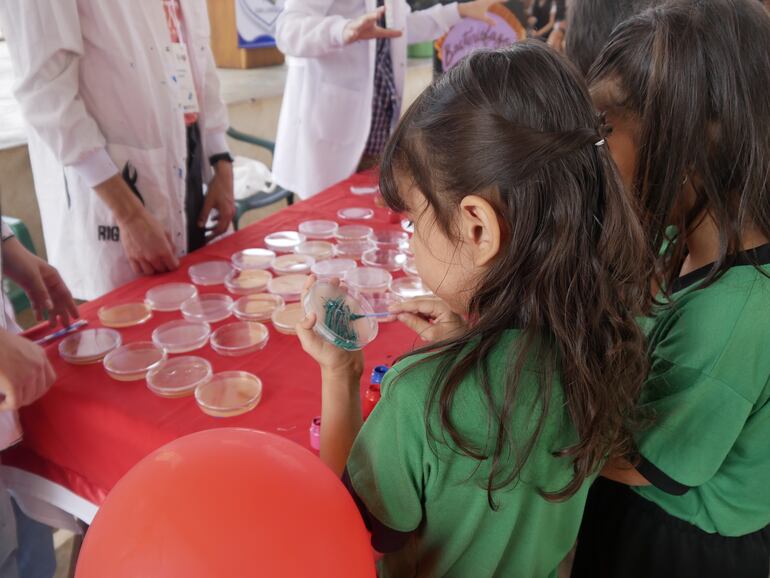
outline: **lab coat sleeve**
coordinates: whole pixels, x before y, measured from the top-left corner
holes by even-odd
[[[3,0],[0,4],[0,24],[5,34],[17,81],[14,92],[26,121],[64,166],[71,166],[78,171],[89,186],[95,186],[118,172],[106,150],[106,140],[95,120],[89,113],[79,93],[79,63],[84,51],[77,5],[77,0]]]
[[[3,241],[7,240],[13,237],[14,235],[13,231],[10,228],[4,221],[0,221],[0,239]]]
[[[462,19],[458,10],[458,3],[454,3],[445,5],[436,5],[427,9],[410,12],[407,17],[407,39],[409,44],[413,44],[430,41],[434,41],[446,33],[455,25],[459,23]]]
[[[344,46],[343,31],[349,20],[341,15],[327,15],[328,11],[334,0],[286,0],[285,7],[277,22],[276,42],[279,49],[288,56],[310,58],[323,56]]]

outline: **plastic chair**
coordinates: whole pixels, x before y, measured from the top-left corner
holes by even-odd
[[[244,199],[236,200],[236,213],[233,220],[233,225],[235,230],[239,230],[239,223],[240,219],[246,212],[265,207],[285,199],[288,205],[293,205],[293,193],[281,187],[277,187],[273,192],[258,192]],[[232,128],[228,128],[227,135],[235,140],[265,149],[274,155],[275,144],[271,141],[254,136],[237,130]]]
[[[15,313],[18,314],[31,306],[31,304],[25,292],[17,285],[8,279],[3,279],[3,284],[2,288],[12,304]],[[24,247],[34,254],[36,254],[35,247],[28,229],[24,223],[20,220],[12,217],[2,216],[2,220],[7,224],[14,234]]]

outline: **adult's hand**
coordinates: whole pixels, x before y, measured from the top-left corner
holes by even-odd
[[[385,7],[380,7],[375,11],[364,15],[348,22],[343,31],[343,40],[345,45],[353,43],[357,41],[384,38],[396,38],[402,35],[401,31],[381,27],[377,24],[385,14]]]
[[[232,163],[222,160],[216,164],[214,177],[209,184],[201,213],[198,220],[198,227],[203,228],[207,223],[212,210],[217,210],[217,223],[210,232],[210,239],[226,232],[235,215],[235,207]]]
[[[507,0],[473,0],[475,1],[458,4],[458,13],[464,18],[468,18],[475,19],[490,25],[494,25],[495,21],[488,15],[489,9],[494,5],[503,3]]]
[[[0,411],[15,410],[32,403],[42,396],[54,383],[56,375],[43,349],[37,345],[28,340],[4,330],[0,330]]]

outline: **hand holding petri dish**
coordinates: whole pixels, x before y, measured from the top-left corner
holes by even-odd
[[[303,304],[306,315],[315,314],[317,319],[314,330],[318,335],[335,346],[348,351],[358,351],[374,340],[378,332],[378,325],[373,308],[364,300],[360,300],[351,295],[346,288],[338,283],[326,282],[316,282],[306,295]]]

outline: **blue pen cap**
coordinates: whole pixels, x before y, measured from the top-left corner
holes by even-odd
[[[376,385],[381,384],[383,378],[387,372],[391,368],[386,365],[379,365],[374,368],[372,372],[371,379],[371,384]]]

